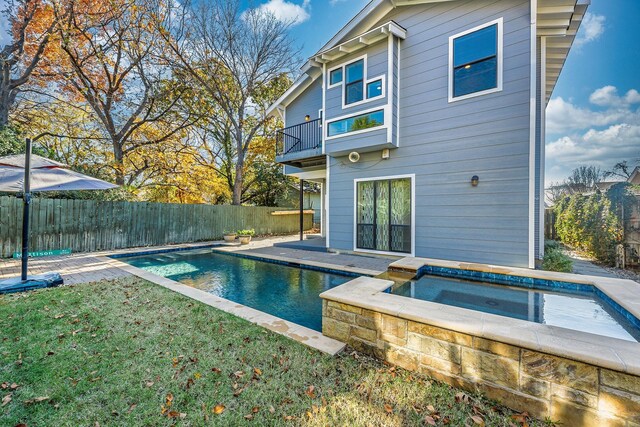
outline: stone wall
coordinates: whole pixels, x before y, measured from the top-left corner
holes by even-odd
[[[526,411],[533,416],[562,422],[565,426],[593,426],[640,427],[640,377],[630,375],[512,345],[458,332],[325,299],[323,303],[323,335],[345,342],[358,351],[370,354],[406,369],[423,373],[446,383],[469,390],[477,390],[515,410]]]

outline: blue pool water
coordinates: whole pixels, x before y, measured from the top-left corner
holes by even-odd
[[[640,330],[608,304],[592,292],[570,291],[557,292],[545,289],[533,289],[480,282],[464,279],[451,278],[432,275],[426,275],[391,289],[392,293],[400,295],[519,319],[632,341],[640,341]]]
[[[346,275],[316,271],[218,253],[212,253],[210,249],[196,251],[172,252],[126,258],[121,260],[134,266],[181,283],[206,291],[218,296],[321,332],[322,318],[322,304],[319,294],[354,278]]]

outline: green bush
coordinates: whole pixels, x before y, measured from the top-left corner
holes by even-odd
[[[561,249],[562,247],[561,243],[557,241],[553,240],[545,240],[544,246],[545,252],[548,251],[552,250]]]
[[[548,271],[565,272],[569,273],[573,271],[573,263],[572,259],[568,256],[559,248],[545,250],[545,252],[543,260],[542,269]]]
[[[238,230],[237,233],[238,236],[251,236],[255,235],[255,230],[253,229],[246,229],[242,230]]]
[[[613,263],[615,259],[615,245],[622,243],[624,232],[624,221],[622,217],[622,212],[628,213],[629,209],[621,209],[622,203],[627,203],[625,196],[619,196],[619,192],[626,193],[615,186],[616,191],[611,191],[605,195],[599,192],[590,195],[576,194],[567,196],[558,203],[554,209],[556,216],[556,230],[558,236],[563,243],[571,247],[585,252],[606,263]]]

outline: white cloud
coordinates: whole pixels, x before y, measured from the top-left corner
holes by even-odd
[[[606,17],[602,15],[597,15],[590,13],[586,13],[577,36],[574,43],[578,47],[598,39],[605,31],[605,23]]]
[[[597,105],[606,105],[610,108],[603,110],[594,110],[587,108],[577,106],[570,102],[559,97],[551,99],[547,107],[546,114],[547,119],[546,124],[548,133],[555,134],[587,129],[592,126],[601,127],[623,122],[635,123],[640,124],[640,116],[637,111],[633,111],[628,103],[620,103],[616,105],[593,103]],[[594,98],[598,102],[606,102],[602,94],[596,95],[597,90],[590,98]]]
[[[637,90],[632,89],[619,96],[616,86],[606,86],[595,90],[588,99],[594,107],[576,105],[561,98],[552,98],[547,108],[547,133],[554,139],[546,144],[546,183],[564,180],[574,168],[583,165],[594,165],[608,171],[615,163],[625,160],[635,163],[640,157],[640,107],[640,95]]]
[[[623,97],[618,96],[617,88],[613,86],[605,86],[605,87],[598,89],[591,94],[589,100],[593,104],[601,106],[617,106],[630,105],[640,103],[640,93],[634,89],[629,90]]]
[[[632,125],[624,123],[611,126],[602,130],[590,129],[582,134],[576,134],[562,137],[546,145],[546,154],[548,167],[546,176],[547,182],[560,181],[566,178],[573,169],[581,165],[594,165],[608,171],[615,163],[625,160],[632,162],[636,161],[640,155],[640,125]]]
[[[304,0],[301,5],[285,0],[269,0],[268,2],[263,4],[258,7],[258,11],[266,12],[274,15],[278,19],[284,22],[290,23],[293,25],[301,24],[310,18],[309,8],[310,10],[310,0]]]

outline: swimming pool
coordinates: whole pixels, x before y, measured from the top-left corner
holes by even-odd
[[[588,288],[556,290],[544,289],[539,287],[523,288],[514,283],[510,286],[434,275],[424,275],[418,279],[390,289],[392,294],[474,310],[542,324],[561,327],[636,342],[640,340],[640,330],[609,304]]]
[[[322,304],[319,294],[353,279],[353,275],[294,267],[287,265],[227,254],[216,253],[209,250],[197,250],[150,254],[120,259],[133,266],[232,301],[318,331],[322,330]]]

